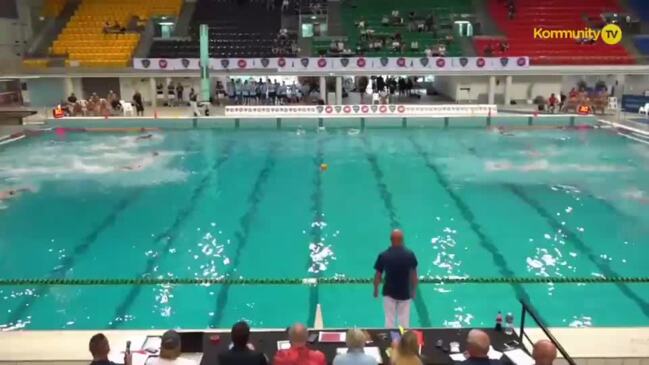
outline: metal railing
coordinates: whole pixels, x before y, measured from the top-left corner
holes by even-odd
[[[571,365],[576,365],[576,363],[554,336],[553,336],[536,311],[531,305],[522,300],[519,300],[522,306],[521,321],[519,335],[519,341],[524,347],[524,339],[527,339],[532,346],[534,343],[525,331],[525,324],[526,314],[529,314],[537,325],[543,331],[546,336],[555,346],[566,362]]]

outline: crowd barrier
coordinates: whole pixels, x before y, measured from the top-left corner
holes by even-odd
[[[322,57],[285,58],[236,58],[210,59],[208,67],[212,70],[228,70],[232,71],[259,70],[297,72],[312,71],[329,71],[333,72],[350,71],[401,71],[468,70],[513,70],[529,68],[529,57],[523,57],[338,57],[332,58]],[[133,68],[140,70],[169,70],[199,70],[201,67],[199,58],[133,58]]]
[[[459,104],[431,105],[335,105],[301,106],[225,106],[225,116],[250,117],[275,117],[280,116],[287,117],[296,116],[325,117],[332,116],[339,117],[370,116],[422,116],[426,117],[463,116],[467,117],[480,116],[497,116],[497,106],[492,104],[487,105]]]

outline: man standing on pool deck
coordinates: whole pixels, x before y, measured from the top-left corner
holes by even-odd
[[[402,231],[398,229],[394,229],[391,234],[391,247],[379,254],[374,267],[376,271],[374,282],[374,297],[378,297],[378,289],[385,271],[385,279],[382,290],[384,301],[385,323],[386,328],[395,328],[395,313],[398,318],[398,324],[404,328],[409,328],[411,298],[414,299],[418,280],[416,269],[417,267],[417,261],[416,257],[412,251],[404,247],[404,236]]]

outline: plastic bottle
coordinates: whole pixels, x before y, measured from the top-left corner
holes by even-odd
[[[514,323],[513,325],[514,319],[513,314],[510,312],[508,312],[505,318],[505,334],[508,335],[508,336],[513,334],[514,332]]]
[[[498,331],[502,331],[502,325],[503,319],[501,311],[498,311],[498,313],[496,319],[495,330]]]

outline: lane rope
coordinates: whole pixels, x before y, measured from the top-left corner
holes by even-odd
[[[369,284],[373,283],[373,278],[355,278],[335,277],[333,278],[100,278],[96,279],[80,278],[63,278],[59,279],[43,278],[0,279],[0,287],[5,286],[129,286],[138,285],[142,286],[149,285],[332,285]],[[649,277],[598,277],[453,277],[419,278],[419,284],[552,284],[584,284],[649,283]]]

